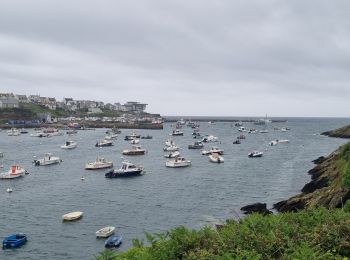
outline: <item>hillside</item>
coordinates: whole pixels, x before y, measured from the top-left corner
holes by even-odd
[[[321,134],[327,136],[331,137],[346,138],[350,138],[350,125],[349,125],[337,129],[325,132],[324,132]]]

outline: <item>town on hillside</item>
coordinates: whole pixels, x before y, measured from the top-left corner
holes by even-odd
[[[90,100],[75,100],[72,98],[65,98],[61,101],[57,101],[55,97],[43,97],[39,95],[20,95],[12,93],[0,93],[0,123],[13,126],[18,125],[24,125],[29,127],[33,125],[45,123],[58,123],[69,124],[73,122],[80,122],[83,126],[100,127],[107,127],[113,123],[118,123],[122,125],[134,125],[147,124],[156,126],[160,124],[162,128],[162,117],[158,114],[150,114],[145,111],[147,104],[130,101],[122,105],[118,102],[113,104]]]

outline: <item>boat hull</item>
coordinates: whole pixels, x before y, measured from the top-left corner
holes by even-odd
[[[143,175],[143,170],[138,170],[134,171],[124,172],[111,171],[106,173],[105,176],[107,178],[123,178],[134,177]]]
[[[6,237],[3,241],[3,247],[4,249],[9,248],[17,248],[23,245],[27,242],[27,236],[24,234],[13,234],[13,235]]]

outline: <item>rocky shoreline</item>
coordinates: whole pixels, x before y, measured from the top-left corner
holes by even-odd
[[[327,131],[320,134],[323,135],[330,137],[345,138],[350,138],[350,125],[333,130],[329,131]]]

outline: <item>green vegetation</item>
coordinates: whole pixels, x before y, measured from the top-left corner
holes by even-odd
[[[341,157],[343,160],[344,165],[343,168],[343,175],[342,182],[345,188],[350,188],[350,143],[347,144],[342,147]]]
[[[228,220],[226,224],[217,229],[205,227],[197,231],[182,227],[178,227],[168,232],[153,235],[146,233],[147,245],[138,239],[133,242],[134,246],[125,252],[117,253],[110,251],[105,251],[96,256],[96,260],[109,259],[113,260],[124,259],[140,259],[144,260],[169,259],[216,259],[220,260],[239,259],[347,259],[350,255],[350,204],[346,203],[344,209],[336,209],[330,210],[323,208],[308,209],[294,213],[284,213],[264,216],[257,214],[251,215],[239,220]]]

